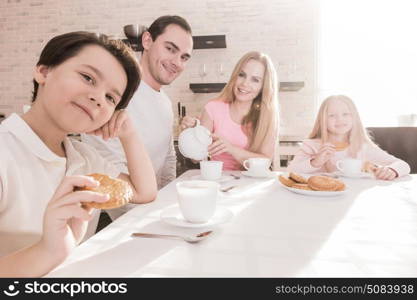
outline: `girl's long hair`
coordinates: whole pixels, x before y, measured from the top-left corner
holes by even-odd
[[[312,131],[309,136],[310,139],[320,139],[322,143],[329,142],[329,137],[327,123],[327,114],[328,108],[330,103],[336,101],[340,101],[346,104],[351,112],[352,118],[352,128],[348,134],[348,138],[349,146],[348,152],[352,157],[356,157],[363,145],[367,143],[375,146],[375,144],[373,143],[363,125],[356,107],[353,102],[350,98],[344,95],[334,95],[326,98],[321,105]]]
[[[234,69],[228,82],[219,96],[219,99],[227,103],[232,103],[235,101],[234,88],[238,77],[244,65],[251,59],[261,62],[265,68],[263,83],[260,93],[256,96],[247,115],[243,118],[242,125],[245,133],[248,137],[249,151],[255,152],[259,152],[268,134],[272,131],[276,137],[278,124],[278,81],[276,71],[270,58],[264,53],[253,51],[246,54],[239,60]]]

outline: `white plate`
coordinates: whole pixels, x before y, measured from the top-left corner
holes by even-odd
[[[215,181],[220,183],[229,181],[230,180],[234,179],[235,178],[229,175],[222,175],[221,178],[220,178],[216,180],[209,180],[211,181]],[[208,179],[204,179],[201,175],[193,175],[195,176],[191,176],[190,179],[197,180],[206,180]]]
[[[164,222],[171,225],[182,227],[198,228],[203,227],[209,227],[221,224],[229,221],[233,217],[233,213],[229,209],[222,207],[218,206],[214,215],[208,222],[204,223],[191,223],[185,220],[182,215],[178,206],[168,208],[161,212],[160,218]]]
[[[335,175],[344,177],[349,178],[373,178],[374,176],[370,173],[365,172],[361,172],[357,174],[348,174],[338,171],[337,171],[333,173],[335,174]]]
[[[263,174],[253,174],[248,171],[241,171],[242,174],[249,177],[260,178],[267,178],[274,177],[276,174],[274,172],[270,171]]]
[[[309,196],[324,197],[329,197],[340,196],[346,193],[347,189],[347,187],[342,191],[316,191],[306,190],[294,188],[289,187],[284,185],[280,182],[278,181],[281,186],[290,191],[295,193]]]

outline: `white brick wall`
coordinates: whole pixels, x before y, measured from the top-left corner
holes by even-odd
[[[197,72],[200,65],[206,62],[208,73],[203,82],[226,81],[235,63],[246,52],[252,50],[264,51],[270,55],[277,69],[281,81],[305,81],[305,87],[298,92],[290,92],[280,93],[281,115],[281,133],[287,135],[304,135],[309,131],[315,115],[316,79],[316,40],[318,0],[179,0],[171,1],[153,0],[89,0],[0,0],[0,113],[22,112],[22,105],[30,102],[32,86],[32,70],[43,46],[54,35],[70,31],[85,30],[100,32],[124,39],[123,26],[127,24],[139,23],[149,26],[154,19],[165,14],[177,14],[186,18],[192,26],[194,35],[226,34],[227,49],[195,50],[187,68],[178,80],[165,89],[172,100],[175,111],[177,100],[186,105],[189,114],[198,114],[206,101],[214,97],[214,94],[194,94],[188,89],[189,82],[202,82]],[[218,63],[223,63],[226,75],[220,76],[216,70]]]

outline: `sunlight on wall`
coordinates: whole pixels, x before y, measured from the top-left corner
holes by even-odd
[[[333,94],[346,94],[354,100],[358,107],[365,126],[396,126],[398,115],[417,113],[417,42],[416,36],[417,20],[415,16],[417,2],[404,0],[321,0],[320,17],[319,56],[319,98],[321,102],[327,96]]]

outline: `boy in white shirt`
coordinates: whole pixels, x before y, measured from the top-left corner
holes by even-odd
[[[80,202],[105,202],[109,196],[89,191],[74,191],[74,187],[95,186],[99,183],[85,174],[102,173],[128,181],[133,189],[133,203],[146,203],[154,200],[157,192],[156,181],[150,160],[128,114],[124,110],[140,82],[139,70],[134,55],[129,48],[119,41],[109,41],[107,37],[85,32],[74,32],[57,36],[49,41],[43,50],[34,72],[34,102],[30,110],[21,117],[14,113],[0,124],[0,238],[12,237],[16,244],[0,247],[0,276],[18,277],[44,275],[61,262],[83,237],[87,223],[91,218],[91,211],[82,207]],[[129,174],[121,174],[115,167],[100,156],[95,149],[85,144],[68,138],[68,133],[92,133],[105,139],[118,137],[126,154]]]

